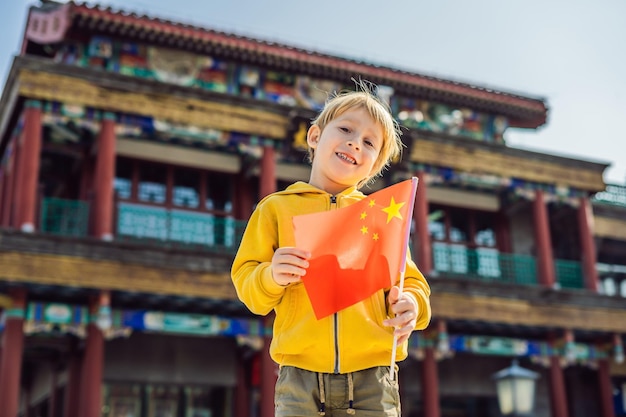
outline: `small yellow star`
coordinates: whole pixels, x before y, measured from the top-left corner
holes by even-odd
[[[388,207],[382,209],[383,212],[387,213],[387,223],[389,223],[392,218],[396,217],[400,219],[401,220],[403,219],[401,214],[399,210],[404,206],[405,202],[397,203],[395,201],[393,196],[392,195],[391,200],[391,201]]]
[[[375,200],[371,199],[373,200],[370,200],[368,204],[369,204],[369,207],[371,207],[375,206]]]
[[[378,233],[374,233],[372,237],[373,240],[377,241],[379,239],[379,235]]]
[[[366,212],[362,212],[360,215],[360,219],[363,220],[367,217],[367,213]]]
[[[368,229],[367,226],[364,226],[360,229],[362,234],[364,235],[368,233]]]

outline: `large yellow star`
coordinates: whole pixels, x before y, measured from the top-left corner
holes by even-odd
[[[389,223],[392,218],[396,217],[400,219],[401,220],[403,219],[401,214],[399,210],[404,206],[405,202],[397,203],[395,201],[393,196],[392,195],[391,200],[391,201],[388,207],[382,209],[383,212],[387,213],[387,223]]]

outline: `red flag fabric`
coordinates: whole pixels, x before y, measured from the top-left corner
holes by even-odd
[[[395,283],[400,272],[404,271],[410,226],[417,183],[417,177],[382,189],[347,207],[329,211],[297,216],[293,218],[296,246],[312,253],[308,269],[302,280],[318,320],[366,299],[380,289],[391,287]]]

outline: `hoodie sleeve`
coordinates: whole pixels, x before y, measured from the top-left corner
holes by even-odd
[[[278,304],[284,294],[285,288],[277,284],[272,277],[271,261],[275,251],[278,247],[278,233],[277,220],[267,205],[261,203],[253,213],[249,220],[231,269],[231,277],[239,298],[253,314],[266,315]]]
[[[420,272],[415,263],[410,257],[410,256],[407,252],[407,258],[405,274],[404,291],[411,294],[417,302],[418,308],[418,313],[415,330],[423,330],[429,325],[431,318],[430,294],[431,292],[430,287],[422,273]]]

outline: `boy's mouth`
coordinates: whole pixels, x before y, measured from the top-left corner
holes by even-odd
[[[344,160],[352,164],[356,164],[356,160],[350,156],[346,154],[338,152],[336,154],[339,158]]]

